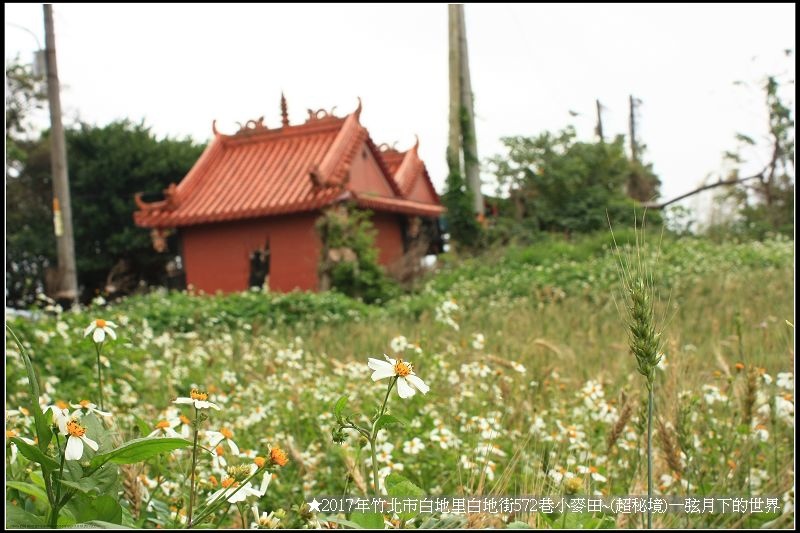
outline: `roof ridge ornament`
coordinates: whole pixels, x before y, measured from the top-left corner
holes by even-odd
[[[360,115],[362,110],[362,101],[360,97],[357,97],[358,101],[358,105],[354,113],[357,119],[360,119]]]
[[[244,134],[251,134],[259,132],[268,131],[269,128],[264,124],[264,116],[262,116],[257,119],[253,120],[249,120],[243,125],[239,122],[235,122],[239,127],[239,129],[235,135]]]
[[[328,119],[333,118],[339,118],[332,114],[334,109],[335,111],[335,106],[330,112],[322,108],[315,110],[311,109],[307,109],[308,115],[307,123],[312,121]]]
[[[281,99],[280,103],[282,123],[283,128],[289,127],[288,109],[287,102],[285,96],[283,92],[281,92]]]

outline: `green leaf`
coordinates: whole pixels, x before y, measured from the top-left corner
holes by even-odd
[[[90,438],[98,443],[98,448],[97,452],[86,451],[90,458],[93,453],[101,454],[113,449],[113,445],[111,432],[105,427],[100,419],[93,413],[81,417],[81,423],[86,429],[86,436]]]
[[[28,459],[43,466],[47,470],[57,470],[59,467],[59,463],[55,460],[47,455],[37,447],[29,444],[20,438],[18,437],[12,437],[11,440],[17,447],[21,454]]]
[[[405,425],[405,421],[393,415],[388,414],[384,414],[376,421],[375,428],[376,433],[382,428],[392,424],[396,424]]]
[[[65,467],[63,473],[63,479],[71,481],[76,482],[80,481],[83,477],[83,469],[78,461],[73,461],[65,461]]]
[[[25,364],[29,385],[31,395],[28,402],[28,410],[33,413],[38,441],[38,448],[45,454],[53,434],[44,414],[39,405],[40,392],[35,371],[26,350],[10,326],[6,325],[7,329],[12,335]]]
[[[384,521],[382,513],[369,512],[355,511],[350,514],[350,521],[364,529],[384,529]],[[332,521],[336,520],[329,520]]]
[[[6,514],[6,528],[25,528],[40,527],[44,525],[44,520],[40,517],[26,511],[8,502],[7,501],[5,510]]]
[[[91,478],[84,478],[76,482],[75,481],[63,480],[61,481],[62,485],[70,487],[75,489],[86,494],[94,491],[97,494],[99,494],[99,490],[97,490],[97,482]]]
[[[88,501],[88,505],[82,505],[77,518],[79,523],[83,523],[91,521],[98,521],[109,522],[115,524],[120,524],[122,520],[122,508],[114,497],[106,495]]]
[[[118,464],[131,464],[146,460],[160,453],[168,452],[193,445],[190,441],[178,438],[146,438],[134,439],[107,453],[97,455],[92,459],[91,464],[92,468],[96,468],[109,461]]]
[[[425,494],[424,490],[419,487],[403,476],[392,472],[385,480],[386,490],[391,497],[400,499],[407,498],[415,500],[420,500],[424,498]],[[419,511],[406,511],[397,513],[401,520],[407,521],[418,515]]]
[[[46,486],[44,480],[40,471],[31,471],[29,476],[34,485],[39,487],[44,490],[46,490]]]
[[[337,401],[334,407],[334,414],[337,420],[337,421],[341,421],[342,413],[348,401],[348,396],[341,396]]]
[[[42,504],[48,508],[49,508],[49,500],[45,491],[36,485],[30,483],[18,481],[6,481],[6,489],[10,488],[33,497],[37,504]]]
[[[118,478],[117,467],[112,465],[104,465],[95,471],[90,476],[73,480],[66,479],[62,480],[62,484],[73,488],[85,493],[104,494],[112,487]]]
[[[145,436],[151,433],[151,429],[149,425],[142,419],[136,416],[136,426],[141,436]]]

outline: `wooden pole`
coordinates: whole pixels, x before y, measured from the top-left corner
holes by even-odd
[[[52,4],[44,4],[45,43],[46,54],[47,85],[51,125],[51,166],[53,178],[54,199],[53,204],[58,257],[58,288],[55,296],[57,300],[77,301],[78,296],[77,277],[72,220],[65,137],[63,128],[53,23]]]

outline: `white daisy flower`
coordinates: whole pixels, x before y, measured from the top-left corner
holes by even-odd
[[[176,432],[172,427],[174,424],[169,421],[165,420],[160,420],[155,426],[155,430],[148,435],[148,437],[166,437],[179,438],[182,436]]]
[[[390,347],[393,352],[398,353],[405,351],[409,344],[405,336],[399,335],[401,336],[394,337],[390,342]]]
[[[52,414],[52,421],[53,425],[58,427],[61,434],[67,434],[67,424],[70,419],[70,416],[68,406],[65,402],[59,400],[55,404],[46,406],[44,410],[45,415],[50,410]]]
[[[255,489],[249,481],[239,488],[240,483],[230,476],[222,481],[222,488],[217,491],[210,496],[207,501],[208,505],[220,498],[226,498],[229,503],[236,503],[245,501],[248,496],[255,496],[259,498],[263,497],[269,484],[268,478],[272,476],[267,475],[262,483],[261,489]]]
[[[416,455],[422,451],[425,447],[423,442],[419,437],[414,437],[412,440],[404,442],[403,447],[403,452],[410,455]]]
[[[83,415],[84,414],[90,414],[95,413],[102,416],[109,417],[113,415],[109,412],[99,410],[97,405],[89,401],[84,399],[77,404],[70,404],[70,406],[81,411]]]
[[[258,529],[262,528],[269,529],[277,529],[281,519],[274,516],[274,511],[268,513],[263,511],[259,517],[257,504],[253,504],[252,508],[251,507],[255,520],[255,521],[250,524],[251,529]]]
[[[413,396],[418,390],[425,395],[430,389],[428,385],[423,382],[419,377],[414,374],[412,365],[399,358],[397,360],[390,358],[384,353],[385,361],[373,358],[369,358],[368,366],[374,371],[371,377],[375,381],[386,378],[396,376],[397,380],[397,387],[399,396],[404,399]]]
[[[776,385],[779,387],[784,388],[789,390],[793,389],[794,385],[794,380],[792,372],[782,372],[777,374]]]
[[[96,319],[85,329],[84,338],[93,332],[93,341],[98,344],[104,342],[107,333],[112,339],[116,340],[116,334],[113,328],[119,327],[113,322],[100,319]]]
[[[96,452],[99,447],[98,443],[85,436],[86,428],[80,425],[76,418],[72,418],[66,425],[66,430],[63,434],[68,435],[64,458],[67,460],[80,460],[83,455],[84,449],[84,444]]]
[[[33,440],[25,437],[20,437],[15,429],[6,430],[6,437],[7,441],[14,437],[18,437],[23,441],[30,445],[34,445],[36,443]],[[15,463],[17,457],[18,449],[15,443],[11,442],[9,446],[11,451],[10,463]]]
[[[485,336],[480,333],[473,334],[472,347],[476,350],[483,350],[485,343]]]
[[[200,392],[197,388],[190,391],[190,397],[179,397],[174,400],[173,403],[180,404],[193,404],[196,409],[202,409],[213,408],[220,411],[220,407],[214,403],[208,401],[208,394],[204,392]]]
[[[206,431],[206,437],[213,448],[220,447],[223,443],[227,444],[234,456],[238,456],[240,452],[239,448],[233,439],[233,435],[232,431],[226,428],[223,428],[219,431],[212,431],[210,430]]]

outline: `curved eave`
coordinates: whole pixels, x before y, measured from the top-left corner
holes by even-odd
[[[355,200],[358,206],[377,211],[393,212],[410,215],[429,217],[437,217],[441,215],[445,212],[445,208],[441,206],[394,198],[389,198],[376,196],[354,195]]]

